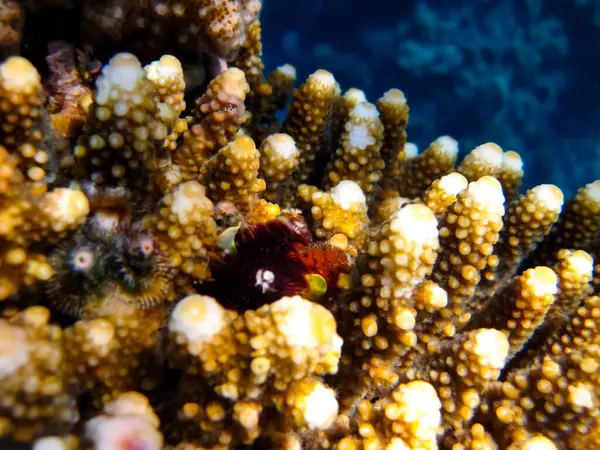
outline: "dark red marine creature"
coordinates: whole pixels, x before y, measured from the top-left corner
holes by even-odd
[[[314,298],[334,290],[340,273],[348,272],[353,268],[351,258],[342,250],[325,243],[313,241],[309,230],[300,216],[288,215],[279,217],[264,224],[242,225],[234,236],[234,251],[226,252],[222,260],[212,266],[213,280],[197,286],[199,292],[216,297],[223,306],[242,312],[273,302],[284,296],[302,295],[308,298]]]

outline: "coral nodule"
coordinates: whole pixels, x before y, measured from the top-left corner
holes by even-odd
[[[14,54],[0,63],[0,448],[45,450],[184,450],[253,448],[363,450],[600,449],[600,265],[600,180],[589,183],[566,202],[559,187],[544,184],[519,193],[524,168],[518,154],[484,142],[458,163],[458,142],[449,136],[438,137],[420,154],[408,141],[409,107],[403,92],[393,88],[371,103],[358,88],[342,89],[332,73],[319,69],[294,89],[296,70],[288,64],[263,74],[259,0],[121,2],[112,0],[0,2],[0,49],[14,52],[21,37],[20,20],[40,11],[62,11],[80,19],[79,42],[49,43],[47,80],[29,59]],[[87,58],[92,47],[115,54],[100,67]],[[275,115],[288,106],[283,124]]]

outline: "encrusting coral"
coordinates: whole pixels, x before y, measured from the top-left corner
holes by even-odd
[[[421,154],[407,140],[409,109],[404,92],[392,88],[373,104],[358,88],[343,91],[332,73],[318,69],[292,93],[296,69],[285,64],[266,76],[263,72],[258,0],[121,2],[110,1],[0,2],[0,50],[19,42],[19,19],[42,11],[71,9],[81,21],[83,43],[49,42],[50,73],[46,81],[29,59],[15,55],[0,63],[0,448],[44,450],[185,450],[251,448],[366,450],[600,449],[600,265],[600,181],[591,182],[566,202],[558,186],[540,185],[519,194],[524,169],[519,155],[488,142],[472,150],[457,166],[458,144],[451,136],[440,136]],[[79,67],[84,44],[110,50],[118,42],[127,42],[127,49],[106,59],[100,72]],[[190,98],[187,58],[200,55],[212,68],[199,99]],[[286,119],[281,124],[275,116],[293,96]]]

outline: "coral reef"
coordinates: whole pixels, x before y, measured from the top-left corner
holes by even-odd
[[[91,42],[106,48],[124,40],[135,47],[140,36],[150,38],[147,50],[160,52],[144,67],[136,54],[121,51],[106,61],[99,73],[81,66],[79,42],[55,42],[47,47],[50,70],[45,79],[29,59],[13,55],[0,65],[0,448],[45,450],[182,450],[259,448],[360,450],[573,449],[600,447],[600,338],[598,333],[600,270],[600,180],[591,182],[566,201],[558,186],[544,184],[519,193],[524,173],[520,155],[487,141],[459,161],[459,142],[444,134],[420,154],[407,139],[410,132],[408,100],[402,91],[392,88],[371,104],[357,87],[344,91],[331,72],[317,69],[294,91],[286,119],[280,122],[276,113],[286,106],[296,74],[289,65],[264,75],[257,0],[189,2],[31,1],[22,11],[53,9],[77,10]],[[224,59],[197,100],[187,98],[186,69],[177,55],[181,47]]]

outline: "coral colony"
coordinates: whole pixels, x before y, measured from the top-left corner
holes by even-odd
[[[519,154],[484,142],[457,164],[458,143],[449,136],[438,137],[421,154],[407,140],[408,104],[402,91],[393,88],[370,102],[358,88],[339,86],[332,73],[320,69],[296,85],[294,68],[286,64],[263,75],[258,0],[118,1],[117,0],[0,2],[0,89],[0,449],[68,450],[333,449],[341,450],[600,449],[600,270],[593,260],[600,255],[600,180],[589,184],[565,201],[559,187],[544,184],[519,193],[523,172]],[[15,54],[26,34],[22,17],[46,11],[77,19],[79,43],[49,42],[43,67]],[[99,65],[90,50],[111,55]],[[281,124],[274,113],[288,106],[287,118]]]

